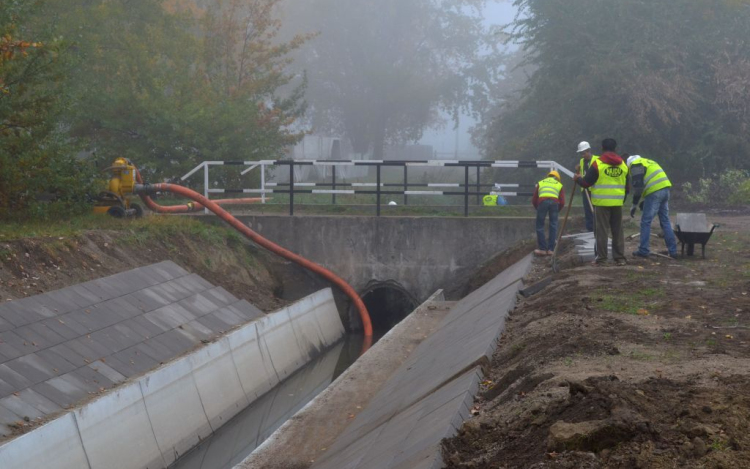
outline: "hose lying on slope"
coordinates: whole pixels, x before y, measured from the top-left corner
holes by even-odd
[[[147,197],[151,205],[142,197],[145,204],[153,211],[160,213],[174,213],[172,214],[194,212],[202,210],[205,208],[201,203],[193,202],[187,204],[170,206],[164,206],[156,204],[150,197]],[[262,201],[262,198],[242,198],[238,199],[223,199],[213,200],[211,201],[221,206],[226,205],[245,205],[254,204]]]
[[[319,275],[338,287],[350,298],[357,309],[362,323],[365,337],[364,351],[371,345],[373,332],[370,317],[366,307],[357,293],[349,284],[329,270],[272,242],[252,230],[213,201],[190,189],[178,185],[166,183],[148,184],[143,184],[141,176],[137,173],[138,184],[135,190],[149,209],[159,213],[175,213],[168,210],[172,207],[162,207],[154,202],[148,195],[158,192],[168,192],[191,199],[209,210],[252,241],[264,248],[289,260]]]

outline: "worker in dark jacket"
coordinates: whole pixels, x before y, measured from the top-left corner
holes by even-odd
[[[577,183],[586,188],[591,188],[591,196],[595,211],[596,264],[600,265],[606,262],[608,255],[608,231],[612,232],[612,249],[613,257],[617,265],[626,265],[627,261],[624,252],[624,235],[622,219],[622,209],[628,190],[627,176],[628,172],[627,166],[620,156],[615,153],[617,145],[615,139],[608,138],[602,141],[602,154],[598,159],[593,160],[585,176],[575,175]]]
[[[632,207],[630,211],[631,218],[635,218],[635,213],[641,197],[644,197],[641,206],[643,212],[640,227],[640,245],[638,250],[633,253],[634,257],[648,258],[650,253],[650,240],[651,224],[658,213],[660,225],[664,233],[664,237],[667,248],[666,254],[673,258],[677,257],[677,241],[669,217],[669,208],[668,203],[670,196],[670,189],[672,185],[664,170],[654,161],[643,158],[638,155],[632,155],[627,160],[633,192]]]
[[[563,209],[565,202],[564,190],[558,171],[551,171],[546,178],[539,182],[536,187],[532,200],[532,204],[537,209],[536,226],[538,249],[533,252],[538,256],[552,255],[555,248],[559,211]],[[549,240],[545,239],[545,221],[549,213]]]

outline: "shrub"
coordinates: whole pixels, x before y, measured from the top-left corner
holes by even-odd
[[[694,189],[692,183],[683,183],[682,188],[688,201],[693,203],[717,205],[727,205],[742,204],[747,202],[750,195],[750,180],[748,180],[749,175],[747,171],[732,169],[712,178],[701,178],[698,183],[698,188]]]

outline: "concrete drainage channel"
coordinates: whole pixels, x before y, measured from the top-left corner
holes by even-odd
[[[439,467],[442,463],[439,447],[441,438],[452,435],[467,416],[483,370],[491,356],[530,263],[528,256],[458,303],[444,302],[439,291],[384,336],[373,348],[336,380],[336,376],[355,360],[359,346],[342,341],[345,332],[330,289],[320,291],[284,309],[255,320],[190,353],[120,385],[96,399],[0,446],[0,465],[3,469],[50,468],[144,468],[213,469],[262,467],[367,468]]]
[[[435,295],[389,333],[327,389],[270,438],[268,442],[240,464],[236,468],[282,469],[287,467],[322,469],[419,468],[429,469],[443,467],[440,445],[442,439],[453,435],[470,413],[472,402],[504,327],[506,317],[515,304],[518,292],[523,286],[522,280],[531,266],[531,256],[527,256],[458,303],[441,302],[441,295]],[[383,350],[395,348],[387,341],[421,326],[425,332],[423,336],[410,338],[417,348],[405,347],[396,354]],[[439,311],[446,310],[433,327],[426,327],[424,320],[411,317],[425,310]],[[368,365],[375,369],[390,366],[395,359],[399,363],[380,379],[368,373]],[[355,402],[358,410],[345,414]],[[376,388],[368,396],[366,388]],[[345,425],[335,423],[349,419]]]
[[[288,307],[249,323],[211,343],[123,385],[86,404],[0,446],[0,466],[4,469],[26,469],[34,467],[74,469],[92,468],[163,468],[172,463],[253,403],[268,399],[268,392],[327,349],[341,342],[344,331],[330,288],[309,296]],[[270,425],[283,422],[283,412],[273,417],[274,408],[267,420]],[[311,393],[328,384],[315,375]],[[313,369],[330,367],[330,359],[326,357],[313,365]],[[292,377],[288,383],[309,375],[304,373]]]

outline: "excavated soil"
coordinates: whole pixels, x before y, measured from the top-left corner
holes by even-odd
[[[229,240],[218,243],[192,236],[177,234],[164,239],[153,237],[134,238],[128,231],[108,231],[98,230],[85,232],[74,237],[30,238],[0,242],[0,302],[26,297],[58,289],[166,260],[174,261],[190,272],[198,274],[213,284],[223,287],[237,297],[249,301],[265,312],[270,312],[326,286],[325,282],[251,244]]]
[[[575,265],[569,246],[560,264],[569,267],[554,276],[551,284],[534,296],[521,300],[512,314],[475,407],[476,416],[464,424],[456,437],[444,441],[444,458],[448,468],[731,468],[750,467],[750,260],[750,217],[711,218],[720,225],[707,247],[707,258],[631,260],[627,267]],[[527,282],[527,286],[552,274],[547,260],[537,259]],[[662,239],[652,238],[652,250],[664,250]],[[637,248],[635,241],[627,241],[628,254]],[[631,225],[626,234],[638,231]]]

